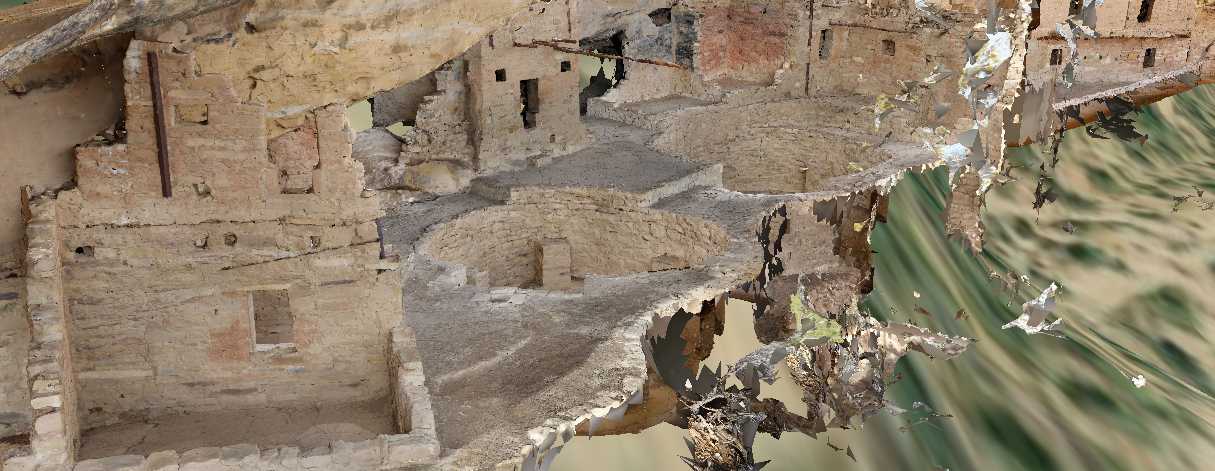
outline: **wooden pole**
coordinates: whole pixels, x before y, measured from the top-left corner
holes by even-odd
[[[156,52],[148,52],[147,55],[149,80],[151,88],[159,167],[162,193],[163,197],[168,198],[172,196],[172,188],[168,154],[167,133],[164,112],[163,98],[161,92],[158,57]]]
[[[584,55],[603,59],[622,60],[648,64],[681,69],[686,69],[687,67],[666,61],[625,57],[627,56],[614,55],[582,50],[563,46],[554,41],[535,41],[528,44],[515,43],[515,47],[537,48],[541,46],[548,47],[558,51],[573,54]]]

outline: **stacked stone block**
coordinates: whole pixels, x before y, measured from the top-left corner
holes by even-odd
[[[542,287],[549,290],[567,290],[574,287],[571,271],[572,270],[571,249],[569,242],[564,239],[544,239],[536,243],[536,255],[538,259],[539,274],[538,278]]]
[[[27,369],[30,388],[30,406],[33,412],[33,428],[30,435],[32,455],[16,457],[6,462],[4,468],[10,470],[61,470],[70,469],[78,448],[80,431],[77,419],[77,386],[72,361],[68,307],[63,292],[62,250],[54,200],[41,199],[30,203],[29,211],[30,217],[26,224],[27,237],[26,278],[27,308],[30,320],[31,332]]]

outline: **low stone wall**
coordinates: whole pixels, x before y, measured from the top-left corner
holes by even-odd
[[[351,442],[337,441],[320,448],[277,447],[262,449],[254,444],[199,448],[180,453],[171,450],[153,453],[147,456],[125,455],[82,461],[71,468],[77,471],[234,471],[258,470],[277,471],[333,470],[337,469],[366,470],[393,470],[424,466],[435,462],[439,458],[440,449],[430,397],[425,385],[421,362],[418,358],[413,333],[408,327],[400,326],[392,330],[390,365],[393,369],[394,391],[400,434],[382,435],[370,440]]]
[[[77,384],[72,362],[68,308],[63,292],[63,273],[60,237],[55,205],[53,199],[40,199],[30,203],[26,231],[27,235],[26,278],[26,302],[30,323],[30,338],[27,369],[33,424],[30,434],[31,455],[10,458],[2,467],[9,471],[32,469],[66,469],[74,461],[80,435],[77,406]]]
[[[889,153],[876,147],[877,140],[864,135],[830,128],[807,128],[805,123],[816,123],[822,112],[807,100],[788,100],[737,106],[725,105],[703,108],[674,117],[653,145],[657,150],[698,161],[721,163],[723,167],[723,180],[726,187],[737,191],[757,193],[793,193],[815,191],[829,179],[858,172],[892,158]],[[827,122],[846,128],[872,130],[872,117],[843,114]],[[733,123],[730,127],[721,127],[722,122]]]
[[[478,210],[436,228],[422,246],[422,251],[440,260],[466,265],[469,269],[486,273],[492,286],[527,286],[535,282],[537,270],[533,242],[545,239],[566,239],[572,248],[571,274],[615,276],[632,273],[684,268],[701,265],[706,257],[724,252],[728,238],[721,228],[702,220],[637,206],[639,198],[625,194],[587,190],[563,191],[515,192],[509,204]]]

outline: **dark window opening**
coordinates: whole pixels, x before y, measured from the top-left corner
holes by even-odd
[[[1141,3],[1139,13],[1136,20],[1140,23],[1145,23],[1151,20],[1151,17],[1154,4],[1154,0],[1142,0]]]
[[[495,80],[499,82],[505,82],[507,79],[507,77],[505,69],[496,69],[494,75],[495,73]]]
[[[1031,4],[1031,21],[1029,27],[1029,31],[1035,31],[1039,27],[1041,23],[1040,14],[1040,2],[1036,1]]]
[[[88,257],[94,257],[94,247],[90,246],[79,246],[74,249],[74,253],[81,256]]]
[[[1083,0],[1070,0],[1068,12],[1069,16],[1073,16],[1078,15],[1081,13],[1083,6]]]
[[[520,80],[521,114],[524,129],[530,129],[535,128],[537,123],[537,116],[539,109],[539,102],[538,79]]]
[[[495,49],[495,43],[493,34],[488,37],[488,44],[491,49]]]
[[[882,48],[883,54],[890,56],[894,56],[896,52],[896,43],[892,40],[882,40]]]
[[[571,61],[565,60],[567,61],[561,61],[560,66],[560,71],[563,72],[568,72],[572,70],[572,65]]]
[[[671,8],[662,8],[651,11],[648,15],[654,25],[655,26],[663,26],[670,23],[672,19],[671,14]]]
[[[833,35],[832,30],[828,29],[820,31],[820,38],[819,55],[820,59],[826,59],[830,57],[830,55],[833,39]]]
[[[1143,68],[1150,68],[1155,67],[1156,63],[1156,48],[1149,48],[1145,50],[1143,60]]]
[[[260,290],[251,292],[251,297],[256,344],[263,345],[288,344],[294,342],[293,331],[293,317],[291,313],[288,291],[284,289],[278,290]]]
[[[1055,66],[1062,65],[1063,61],[1063,50],[1059,48],[1054,48],[1056,49],[1052,49],[1050,57],[1050,65]]]

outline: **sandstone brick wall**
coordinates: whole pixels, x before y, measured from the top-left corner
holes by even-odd
[[[440,260],[465,265],[469,268],[487,273],[492,286],[530,286],[536,282],[537,262],[532,243],[545,239],[564,239],[569,243],[572,254],[571,272],[577,276],[590,274],[610,276],[701,265],[707,257],[721,253],[726,249],[727,237],[723,229],[710,223],[689,217],[641,207],[609,204],[589,191],[576,190],[571,192],[543,191],[543,197],[478,210],[434,229],[422,244],[422,251]]]
[[[54,202],[47,199],[39,199],[29,204],[30,216],[26,222],[27,246],[25,289],[30,326],[27,372],[32,423],[30,434],[31,455],[17,457],[6,462],[5,466],[20,469],[35,463],[48,469],[62,469],[74,462],[80,438],[81,429],[78,420],[78,385],[72,359],[71,336],[72,317],[63,290],[62,249]]]
[[[860,140],[862,135],[850,135],[831,131],[827,123],[855,128],[872,129],[872,115],[854,117],[847,113],[831,114],[825,104],[808,100],[790,100],[736,106],[717,106],[682,114],[669,120],[668,129],[653,142],[657,150],[694,160],[721,163],[723,167],[723,180],[726,187],[737,191],[765,193],[783,193],[811,191],[830,178],[853,173],[889,159],[890,155]],[[822,129],[809,129],[805,123],[819,123]]]
[[[1192,50],[1193,42],[1187,38],[1123,38],[1116,37],[1078,41],[1078,51],[1081,61],[1076,71],[1075,84],[1071,89],[1063,88],[1062,70],[1070,58],[1070,51],[1066,42],[1061,39],[1038,39],[1030,42],[1027,57],[1026,69],[1030,80],[1037,85],[1053,79],[1056,83],[1056,91],[1061,99],[1083,95],[1104,89],[1128,84],[1187,66],[1201,56],[1201,51]],[[1155,49],[1155,66],[1144,68],[1144,56],[1148,48]],[[1058,50],[1062,58],[1062,65],[1051,65],[1052,50]]]
[[[1102,37],[1159,37],[1171,35],[1189,35],[1192,30],[1196,6],[1195,0],[1154,0],[1150,17],[1147,22],[1139,23],[1138,18],[1142,2],[1138,0],[1106,0],[1096,9],[1096,32]],[[1041,26],[1031,34],[1033,38],[1041,38],[1058,35],[1054,31],[1055,25],[1062,22],[1068,17],[1070,2],[1062,0],[1052,1],[1042,1],[1039,16]]]
[[[349,247],[331,235],[329,244],[295,256],[257,261],[223,253],[287,251],[288,247],[274,244],[274,238],[309,245],[310,235],[294,235],[273,223],[234,225],[202,225],[176,231],[155,228],[99,231],[89,229],[68,231],[67,246],[94,243],[94,257],[76,257],[67,267],[67,295],[75,316],[74,333],[85,413],[82,420],[90,427],[114,423],[134,417],[189,412],[367,400],[388,394],[387,333],[399,319],[399,285],[395,271],[377,275],[378,244],[373,233],[348,235],[371,242],[355,242]],[[287,290],[293,322],[293,348],[285,351],[258,351],[253,334],[252,290]],[[201,235],[217,247],[199,248],[192,243]],[[226,234],[238,234],[235,249],[224,246]],[[172,255],[162,259],[151,253],[158,250]]]
[[[424,98],[418,109],[415,128],[404,136],[405,142],[401,149],[401,163],[405,165],[401,183],[405,188],[442,194],[457,192],[466,188],[476,169],[475,150],[471,141],[471,127],[468,117],[469,98],[468,87],[467,62],[462,58],[453,61],[434,72],[437,92]]]
[[[326,107],[312,117],[298,116],[298,139],[289,133],[272,148],[267,145],[263,105],[245,103],[236,94],[230,78],[219,75],[196,75],[192,55],[175,53],[166,44],[132,41],[124,61],[125,77],[127,141],[117,145],[80,147],[77,153],[77,180],[83,197],[89,200],[116,199],[127,205],[161,195],[160,179],[147,53],[158,55],[173,196],[177,198],[214,201],[233,204],[256,204],[281,194],[312,193],[332,196],[358,194],[362,189],[362,169],[349,158],[349,141],[343,111]],[[282,154],[272,161],[269,150]]]
[[[534,40],[551,40],[569,35],[568,16],[563,5],[549,4],[519,17],[500,30],[483,39],[467,53],[470,114],[478,156],[479,171],[509,168],[511,162],[537,155],[569,152],[585,144],[589,137],[580,119],[578,98],[580,91],[577,57],[545,47],[516,47],[514,43],[529,44]],[[538,79],[538,111],[535,128],[526,129],[521,114],[521,80]],[[528,28],[515,31],[513,27],[529,23]]]
[[[393,371],[393,395],[396,399],[401,433],[353,442],[339,441],[317,448],[280,447],[262,448],[255,444],[240,444],[221,447],[197,448],[182,452],[167,450],[146,455],[124,455],[83,461],[68,469],[79,471],[128,471],[141,470],[238,471],[251,469],[285,471],[348,469],[357,470],[386,470],[409,469],[431,465],[439,458],[440,450],[431,402],[424,383],[424,377],[412,330],[403,325],[392,330],[389,363]]]
[[[822,2],[816,5],[814,24],[809,43],[810,81],[807,87],[811,94],[841,95],[858,94],[874,97],[881,93],[893,95],[902,92],[897,80],[918,80],[930,75],[938,64],[957,73],[965,63],[963,40],[971,25],[983,19],[976,15],[961,14],[951,33],[940,35],[938,30],[912,23],[921,15],[908,4],[896,9],[884,10],[869,10],[855,3],[840,2],[838,6]],[[928,100],[955,105],[955,112],[964,107],[955,87],[936,87],[934,97]]]
[[[10,465],[71,463],[82,429],[167,414],[311,404],[344,403],[390,396],[395,389],[389,360],[390,332],[400,321],[400,282],[395,263],[381,262],[377,229],[378,199],[363,192],[362,166],[351,158],[351,135],[343,106],[334,105],[298,114],[280,137],[268,142],[264,106],[246,103],[235,94],[229,76],[196,74],[192,55],[175,52],[164,44],[132,41],[124,64],[128,137],[122,144],[84,146],[78,150],[79,187],[39,202],[28,229],[30,239],[25,286],[33,326],[28,369],[35,420],[33,454]],[[162,196],[147,53],[158,55],[173,195]],[[278,313],[290,312],[274,325],[288,333],[268,344],[257,339],[253,303],[259,290],[279,293]],[[249,447],[195,452],[181,461],[218,462]],[[355,448],[380,450],[392,448],[378,441]],[[110,460],[119,465],[144,458],[121,457]]]

